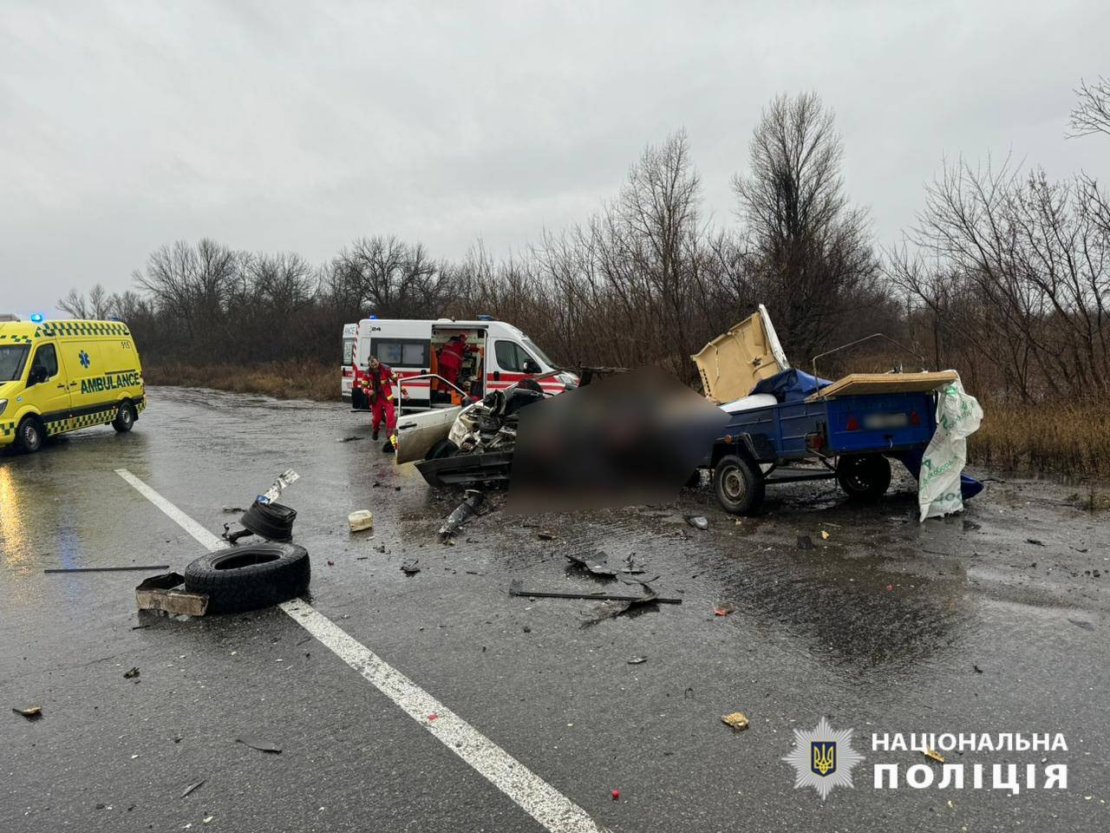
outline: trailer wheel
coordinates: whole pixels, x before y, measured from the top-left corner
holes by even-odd
[[[757,511],[763,502],[765,491],[765,482],[761,469],[748,460],[738,455],[726,455],[719,460],[713,471],[713,484],[717,499],[724,510],[732,514],[743,515],[751,514]]]
[[[303,594],[308,588],[310,577],[309,553],[302,547],[290,544],[267,543],[226,549],[198,558],[187,566],[184,573],[186,591],[194,593],[208,594],[209,598],[208,613],[235,613],[269,607]]]
[[[883,455],[863,455],[857,456],[841,457],[837,465],[837,479],[841,487],[851,499],[863,501],[876,501],[888,490],[891,480],[891,469],[889,461]]]

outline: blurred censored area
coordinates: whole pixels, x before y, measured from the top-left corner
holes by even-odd
[[[608,377],[521,410],[506,510],[519,513],[619,507],[634,504],[666,503],[676,498],[678,491],[709,455],[714,439],[720,435],[730,416],[666,373],[655,368],[640,368],[625,374]]]

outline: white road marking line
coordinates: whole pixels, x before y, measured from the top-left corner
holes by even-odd
[[[446,746],[552,833],[604,833],[605,829],[595,823],[585,811],[498,746],[460,717],[304,601],[298,599],[279,605],[288,615]],[[173,520],[210,552],[228,547],[227,542],[207,530],[126,469],[115,472]]]

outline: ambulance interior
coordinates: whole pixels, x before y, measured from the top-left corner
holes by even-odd
[[[485,377],[487,342],[486,328],[460,327],[456,325],[433,325],[432,329],[430,365],[429,372],[447,378],[451,378],[451,372],[439,362],[445,348],[453,337],[466,335],[465,348],[462,353],[455,384],[472,396],[480,398],[485,395]],[[430,404],[434,407],[462,404],[460,394],[452,388],[433,379]]]

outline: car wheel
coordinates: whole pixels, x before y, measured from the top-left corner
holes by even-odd
[[[199,558],[189,564],[184,573],[186,591],[209,596],[208,613],[237,613],[269,607],[301,595],[308,589],[310,578],[310,564],[307,551],[302,547],[290,544],[266,543],[225,549]]]
[[[431,460],[447,458],[455,455],[458,451],[458,447],[454,442],[449,439],[442,439],[432,446],[425,459]]]
[[[851,499],[863,501],[876,501],[888,490],[891,480],[891,469],[889,461],[881,455],[841,457],[837,465],[837,481]]]
[[[116,416],[112,423],[112,427],[119,433],[125,433],[131,430],[135,421],[135,412],[134,407],[128,400],[120,403]]]
[[[19,424],[16,434],[16,446],[25,453],[32,453],[37,451],[41,448],[45,435],[42,424],[37,417],[28,416]]]
[[[764,499],[765,489],[764,477],[758,466],[738,455],[726,455],[719,460],[713,471],[713,486],[719,503],[727,512],[738,515],[751,514],[758,510]]]

